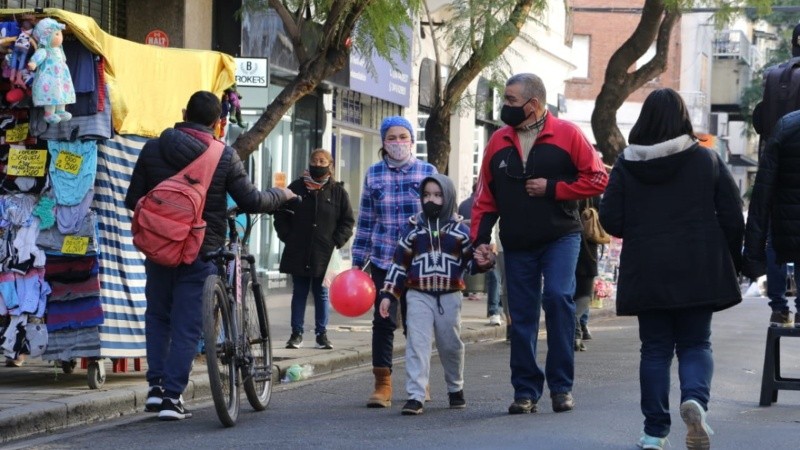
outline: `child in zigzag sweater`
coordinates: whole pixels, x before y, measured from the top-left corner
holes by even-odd
[[[398,301],[404,289],[408,288],[406,320],[407,343],[406,348],[406,387],[409,399],[401,411],[403,415],[417,415],[422,413],[429,379],[432,342],[434,338],[445,373],[450,408],[462,408],[466,406],[463,391],[464,345],[460,337],[460,314],[465,271],[486,271],[494,265],[494,253],[486,246],[473,250],[468,226],[461,222],[461,217],[456,214],[455,190],[452,181],[444,175],[436,174],[422,180],[420,191],[423,212],[412,217],[398,244],[381,293],[380,311],[381,317],[388,318],[390,302]]]

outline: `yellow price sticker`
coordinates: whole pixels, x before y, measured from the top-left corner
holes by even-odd
[[[62,150],[58,155],[55,165],[56,169],[58,169],[74,175],[78,174],[80,170],[82,162],[82,156],[66,151]]]
[[[65,236],[61,251],[62,254],[84,255],[87,253],[89,242],[89,237],[85,236],[76,236],[73,235],[69,236]]]
[[[11,143],[19,142],[23,141],[28,138],[29,128],[29,123],[17,124],[14,128],[5,131],[5,136],[6,142]]]
[[[40,177],[45,175],[47,156],[47,150],[34,150],[15,148],[10,148],[7,171],[8,175],[34,177]]]

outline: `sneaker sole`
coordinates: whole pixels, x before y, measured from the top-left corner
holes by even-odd
[[[290,349],[298,349],[302,347],[303,345],[304,344],[293,345],[287,344],[285,348]]]
[[[333,349],[333,346],[327,346],[318,344],[314,346],[316,347],[314,348],[319,349],[329,349],[327,350]]]
[[[366,406],[369,408],[387,408],[391,407],[391,401],[373,400],[369,400]]]
[[[510,407],[507,412],[512,415],[525,414],[530,414],[538,412],[536,406],[534,406],[530,408],[514,408]]]
[[[412,410],[404,409],[402,410],[401,411],[401,415],[419,415],[423,414],[423,410]]]
[[[686,445],[688,450],[706,450],[710,449],[710,439],[708,431],[703,425],[702,413],[698,408],[697,404],[691,403],[683,403],[680,408],[680,415],[687,427]]]
[[[466,404],[462,404],[454,405],[452,404],[448,406],[450,407],[448,408],[453,409],[464,409],[466,408]]]
[[[192,417],[192,413],[186,413],[182,414],[174,411],[164,410],[159,413],[158,419],[164,421],[174,421],[187,419]]]

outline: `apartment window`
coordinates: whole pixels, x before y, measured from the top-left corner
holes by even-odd
[[[418,114],[416,133],[416,157],[424,161],[428,161],[428,147],[425,132],[425,127],[430,113],[420,110]]]
[[[571,74],[572,78],[589,78],[589,63],[591,38],[587,35],[575,35],[573,38],[572,50],[573,54],[572,62],[576,65],[576,69]]]

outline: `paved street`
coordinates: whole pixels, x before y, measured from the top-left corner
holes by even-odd
[[[371,389],[371,374],[364,369],[278,387],[268,411],[256,414],[245,407],[236,428],[223,429],[209,405],[195,409],[195,418],[179,423],[162,423],[143,413],[113,423],[19,443],[19,447],[48,449],[97,447],[121,449],[130,448],[306,448],[510,448],[571,449],[578,448],[633,449],[642,427],[638,403],[638,345],[636,320],[631,318],[612,318],[595,321],[588,352],[577,354],[576,409],[573,413],[553,414],[547,397],[540,402],[540,414],[528,416],[508,416],[505,409],[512,398],[508,377],[508,345],[497,340],[469,345],[466,366],[466,386],[467,410],[448,410],[441,366],[435,356],[431,387],[433,398],[422,417],[408,417],[398,414],[404,398],[402,365],[396,370],[394,404],[389,410],[371,410],[362,406]],[[716,368],[709,421],[717,433],[712,439],[712,449],[795,449],[800,416],[800,392],[780,391],[778,403],[768,408],[757,407],[768,309],[763,298],[750,298],[737,308],[715,315],[713,333]],[[785,376],[800,376],[800,342],[785,338],[782,364]],[[670,440],[673,449],[683,448],[685,428],[675,412]],[[677,405],[677,385],[672,400]]]

